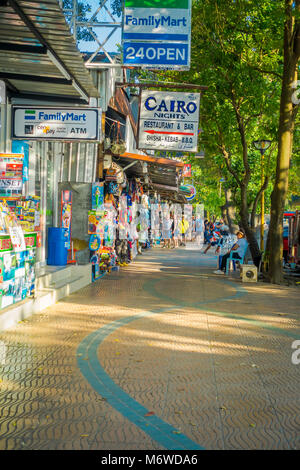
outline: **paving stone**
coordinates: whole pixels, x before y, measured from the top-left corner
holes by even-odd
[[[154,249],[141,255],[129,266],[78,291],[37,315],[0,334],[0,338],[7,346],[6,364],[0,364],[0,450],[163,450],[160,434],[155,441],[140,424],[147,418],[132,411],[133,401],[143,406],[163,423],[170,425],[168,436],[175,438],[182,435],[206,449],[300,449],[299,429],[300,403],[299,398],[300,380],[299,367],[291,363],[293,335],[300,334],[299,311],[299,289],[263,284],[244,284],[236,277],[217,279],[212,273],[215,268],[215,258],[201,255],[197,251],[180,249],[166,252]],[[100,342],[90,364],[89,350],[79,357],[78,347],[87,336],[108,326],[113,322],[119,322]],[[93,370],[96,361],[101,371],[101,395],[79,370],[79,359]],[[118,410],[118,406],[125,410],[124,415]],[[106,398],[107,393],[113,400]]]

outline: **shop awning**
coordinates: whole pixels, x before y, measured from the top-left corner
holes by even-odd
[[[164,166],[174,167],[179,169],[184,167],[184,163],[177,160],[174,160],[165,158],[161,158],[148,155],[138,154],[128,152],[124,152],[126,153],[120,155],[120,158],[123,159],[139,160],[142,161],[155,164],[155,165]]]
[[[13,96],[52,100],[87,102],[89,98],[100,96],[86,67],[82,57],[71,34],[64,15],[57,0],[47,0],[43,1],[33,0],[26,1],[22,0],[0,0],[0,79],[4,80]]]
[[[178,188],[178,182],[180,178],[184,163],[174,160],[163,158],[159,158],[152,156],[125,152],[123,155],[113,157],[118,164],[124,168],[127,177],[134,177],[141,178],[145,182],[145,187],[164,196],[165,197],[180,202],[186,202],[183,193]]]

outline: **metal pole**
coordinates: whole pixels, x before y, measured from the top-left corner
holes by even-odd
[[[73,32],[73,36],[76,43],[77,41],[77,25],[78,7],[77,0],[73,0],[73,11],[72,20]]]
[[[264,251],[264,221],[265,203],[264,190],[262,191],[261,200],[261,221],[260,240],[260,247],[261,251]],[[261,154],[261,185],[265,184],[264,183],[264,152],[262,149]]]

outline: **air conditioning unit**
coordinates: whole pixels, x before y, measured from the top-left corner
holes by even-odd
[[[255,265],[245,264],[241,264],[240,267],[240,276],[242,280],[242,282],[257,282],[257,268]]]

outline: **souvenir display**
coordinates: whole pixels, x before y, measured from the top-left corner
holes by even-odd
[[[18,225],[21,226],[23,232],[27,232],[40,231],[40,197],[34,196],[30,196],[26,197],[23,196],[10,200],[1,199],[7,207],[9,211],[9,213],[13,213],[18,221]],[[0,235],[1,233],[1,217],[0,220]]]
[[[93,183],[92,188],[92,210],[97,210],[95,211],[101,210],[104,203],[104,183]]]
[[[100,249],[101,245],[101,238],[97,235],[93,235],[95,234],[91,235],[89,243],[89,247],[91,251],[96,251]]]
[[[2,200],[0,204],[1,215],[0,218],[0,310],[35,294],[35,263],[37,240],[37,232],[29,232],[24,230],[25,225],[20,223],[27,217],[26,211],[30,208],[31,203],[38,206],[39,201],[32,198],[25,200],[25,198],[21,198],[16,201],[8,201]],[[21,211],[25,209],[24,213]]]
[[[112,165],[106,172],[103,181],[92,184],[92,209],[88,213],[88,233],[90,237],[90,260],[93,272],[93,282],[105,273],[128,265],[141,250],[141,247],[146,248],[150,247],[149,237],[150,221],[150,209],[149,198],[144,192],[140,180],[133,178],[128,181],[122,169],[116,165]],[[140,212],[136,209],[140,205]]]
[[[66,229],[66,246],[69,250],[70,249],[71,243],[71,232],[72,210],[72,192],[67,190],[66,191],[62,191],[61,196],[61,227]]]
[[[0,193],[1,197],[6,197],[21,196],[22,192],[23,184],[23,154],[4,154],[0,153]]]

